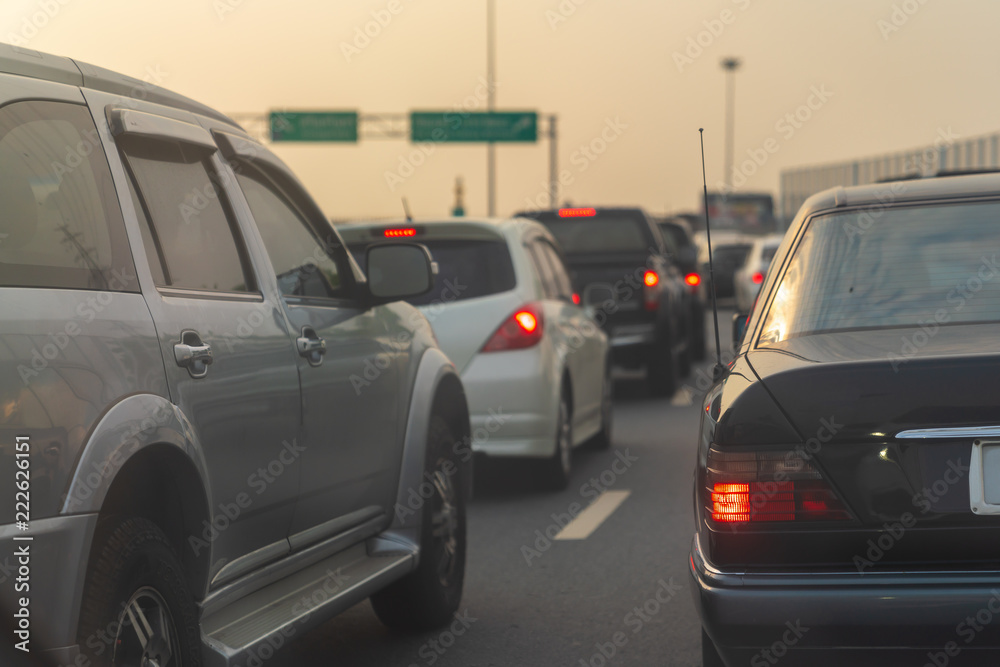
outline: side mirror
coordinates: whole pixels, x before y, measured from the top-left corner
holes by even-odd
[[[366,272],[370,294],[378,304],[423,295],[433,287],[437,267],[428,249],[423,245],[408,243],[384,243],[370,246],[366,252]]]
[[[733,351],[736,352],[739,348],[746,331],[749,315],[748,313],[734,313],[732,321],[732,337]]]

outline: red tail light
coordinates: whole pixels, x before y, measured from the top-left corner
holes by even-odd
[[[416,233],[416,229],[412,228],[404,228],[400,229],[388,229],[384,230],[384,237],[388,238],[405,237],[413,237]]]
[[[559,217],[565,218],[570,217],[592,217],[596,216],[596,209],[592,208],[565,208],[559,209],[558,213]]]
[[[659,275],[654,271],[650,270],[646,270],[643,277],[644,291],[644,308],[648,311],[654,311],[658,309],[659,303],[659,291],[658,287],[660,280]]]
[[[529,348],[541,341],[544,325],[544,320],[541,309],[535,304],[528,304],[515,312],[500,326],[480,351],[485,352],[491,352]]]
[[[748,523],[802,521],[849,520],[850,515],[833,490],[806,454],[798,450],[725,452],[712,448],[709,452],[706,485],[706,509],[713,521],[720,523]]]
[[[579,294],[574,292],[572,295],[572,302],[576,305],[580,305],[581,301],[581,298]]]
[[[760,285],[764,280],[764,274],[761,272],[755,272],[751,277],[752,283]]]
[[[701,276],[697,273],[690,273],[685,276],[685,280],[686,284],[692,287],[697,287],[701,282]]]

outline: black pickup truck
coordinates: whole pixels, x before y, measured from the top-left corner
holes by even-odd
[[[608,334],[616,364],[630,368],[646,367],[650,390],[656,395],[671,395],[676,388],[677,379],[690,371],[691,351],[690,291],[686,289],[683,275],[670,259],[660,231],[641,208],[599,208],[587,207],[519,212],[517,216],[535,219],[550,229],[562,247],[578,297],[592,310],[595,319]]]

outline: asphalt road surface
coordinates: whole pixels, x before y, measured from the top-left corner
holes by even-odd
[[[714,337],[709,324],[710,359],[696,366],[672,400],[649,398],[640,375],[618,373],[612,448],[604,451],[578,450],[573,457],[573,480],[565,492],[547,492],[536,483],[529,466],[493,464],[477,471],[477,493],[469,509],[468,557],[464,599],[457,620],[447,629],[416,635],[396,635],[383,628],[367,601],[293,641],[266,660],[253,661],[246,667],[326,667],[330,665],[370,667],[612,666],[700,666],[700,632],[688,575],[688,552],[693,531],[692,481],[701,397],[708,385],[714,354]],[[728,350],[730,312],[722,311],[720,326],[724,350]],[[560,538],[553,539],[574,516],[578,517]]]

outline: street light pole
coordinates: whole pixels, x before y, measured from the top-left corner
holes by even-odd
[[[487,0],[487,88],[488,96],[487,103],[488,111],[493,112],[495,107],[495,0]],[[489,142],[487,148],[488,211],[488,215],[493,218],[496,214],[496,158],[494,142]]]
[[[720,62],[726,73],[726,126],[724,180],[728,190],[732,189],[734,167],[733,163],[734,143],[734,99],[735,91],[734,87],[735,73],[741,64],[740,59],[733,57],[726,57]]]

